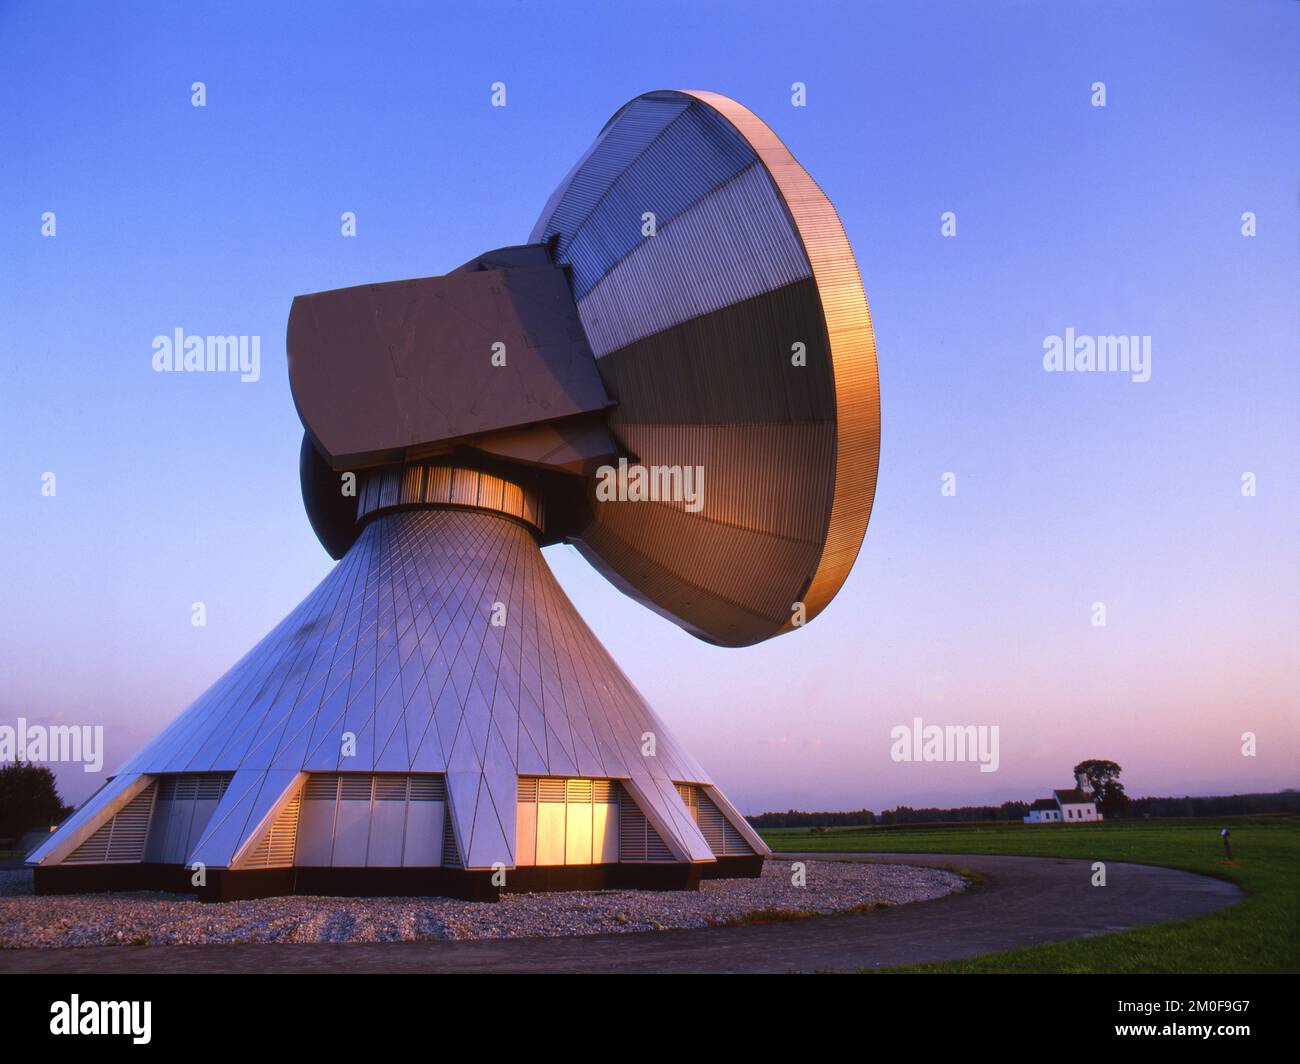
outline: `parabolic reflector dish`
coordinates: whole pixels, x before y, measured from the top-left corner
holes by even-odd
[[[612,407],[607,423],[622,451],[644,467],[703,467],[702,505],[591,499],[592,521],[573,541],[593,565],[624,591],[706,641],[737,647],[759,642],[818,614],[838,591],[857,556],[871,512],[879,455],[879,390],[874,337],[857,265],[834,207],[772,131],[749,110],[727,97],[707,92],[657,91],[635,98],[617,113],[549,200],[529,241],[549,245],[554,261],[570,268],[574,300]]]

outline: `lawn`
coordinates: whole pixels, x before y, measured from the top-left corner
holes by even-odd
[[[885,971],[985,973],[1080,973],[1295,972],[1297,968],[1297,895],[1300,890],[1300,817],[1282,816],[1141,821],[1069,826],[1023,824],[886,828],[838,828],[815,834],[806,829],[764,829],[760,833],[775,851],[991,854],[1080,858],[1159,865],[1228,878],[1239,884],[1249,895],[1241,903],[1205,916],[1123,932],[957,961],[889,969]],[[1219,829],[1230,827],[1234,861],[1226,864]]]

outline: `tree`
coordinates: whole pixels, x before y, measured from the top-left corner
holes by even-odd
[[[1123,786],[1118,780],[1123,769],[1116,762],[1100,759],[1090,759],[1081,762],[1074,767],[1074,774],[1082,773],[1088,781],[1091,790],[1096,795],[1100,810],[1105,817],[1123,816],[1128,810],[1129,802]]]
[[[1113,780],[1108,784],[1102,799],[1101,811],[1104,817],[1112,818],[1126,816],[1129,811],[1130,803],[1123,786],[1118,780]]]
[[[999,814],[1001,819],[1016,821],[1022,820],[1024,816],[1028,814],[1029,810],[1029,803],[1022,801],[1008,801],[1003,803],[999,808]]]
[[[61,821],[71,810],[59,797],[53,773],[48,767],[16,762],[0,766],[0,837],[18,837],[28,830],[46,828]]]

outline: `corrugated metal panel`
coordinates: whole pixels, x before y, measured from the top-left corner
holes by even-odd
[[[400,468],[385,469],[381,476],[381,483],[378,508],[397,506],[401,500],[402,472]]]
[[[722,425],[773,422],[834,424],[835,410],[834,383],[828,359],[829,343],[818,323],[820,313],[816,288],[807,278],[653,334],[604,356],[598,366],[606,388],[620,403],[611,413],[610,428],[617,434],[639,424],[689,424]],[[808,365],[796,367],[791,360],[795,342],[805,345]]]
[[[650,238],[644,238],[608,271],[579,303],[579,315],[597,359],[642,338],[812,276],[806,254],[764,167],[756,163],[706,196]],[[778,346],[780,333],[768,337],[774,362],[789,367],[789,343]],[[748,362],[762,361],[753,350],[744,352]],[[804,338],[813,330],[803,329]]]
[[[488,509],[498,511],[503,509],[502,500],[503,494],[502,490],[504,482],[500,478],[484,474],[479,477],[479,489],[478,506]]]
[[[535,487],[513,483],[495,475],[468,468],[426,465],[415,463],[360,472],[358,520],[368,519],[400,506],[443,505],[471,507],[510,515],[534,525],[540,531],[543,527],[543,510]]]
[[[879,397],[870,320],[851,250],[831,204],[770,130],[748,111],[722,96],[680,93],[695,102],[599,193],[570,241],[560,240],[556,258],[574,266],[582,321],[597,355],[607,392],[618,402],[609,423],[621,445],[644,465],[705,465],[704,509],[692,515],[683,506],[594,502],[595,520],[578,545],[588,559],[618,586],[702,638],[729,645],[749,645],[791,628],[795,602],[803,603],[805,620],[817,615],[845,579],[862,540],[874,491],[879,447]],[[647,239],[626,219],[635,203],[666,195],[682,206],[658,217],[658,235]],[[792,346],[803,344],[807,365],[791,365]],[[724,160],[748,160],[725,178]],[[742,574],[731,560],[747,558]]]
[[[516,517],[524,518],[524,492],[521,486],[508,481],[502,481],[502,496],[501,507],[503,511]]]
[[[556,260],[571,266],[574,295],[580,301],[608,270],[643,241],[643,214],[654,213],[657,231],[661,231],[693,204],[755,162],[756,155],[731,126],[709,107],[694,103],[658,134],[604,189],[579,229],[571,235],[563,233],[557,245]]]
[[[526,492],[523,499],[522,518],[540,528],[544,528],[544,510],[540,500],[534,493]]]
[[[359,514],[368,513],[378,508],[380,494],[382,486],[382,477],[372,476],[365,479],[364,490],[359,493]]]
[[[477,471],[457,468],[453,470],[452,479],[451,502],[458,505],[469,506],[476,506],[478,502],[478,485],[480,475]]]
[[[817,542],[801,528],[754,528],[754,523],[734,520],[727,510],[745,510],[747,501],[723,490],[705,497],[714,514],[689,514],[680,504],[617,502],[600,504],[600,522],[589,528],[579,546],[603,572],[605,565],[632,584],[651,608],[665,608],[686,625],[697,624],[700,629],[732,643],[758,639],[796,601],[817,560]],[[749,579],[753,569],[790,575],[763,584]],[[770,512],[774,524],[799,515],[778,507]],[[753,485],[750,498],[772,495],[771,485]],[[733,490],[750,486],[741,479],[737,485],[719,485]],[[745,566],[729,565],[729,560],[744,557]],[[811,447],[807,453],[815,461],[819,450]],[[799,496],[797,484],[786,498]],[[753,469],[751,476],[759,480],[761,472]]]
[[[656,541],[649,529],[642,538],[648,550],[654,545],[664,558],[681,548],[705,550],[710,529],[693,530],[693,525],[716,524],[734,527],[738,533],[804,544],[815,551],[821,545],[830,498],[829,484],[815,477],[801,478],[789,474],[797,463],[790,463],[790,469],[772,470],[767,460],[781,456],[797,458],[798,464],[830,461],[834,449],[833,427],[829,424],[798,426],[780,422],[722,426],[680,425],[640,425],[626,428],[626,440],[645,466],[663,465],[670,456],[693,470],[703,469],[703,489],[696,501],[600,502],[600,521],[618,522],[620,510],[632,509],[634,513],[663,506],[686,520],[673,526],[675,534],[706,537],[700,544]],[[782,574],[772,583],[788,582],[789,576]],[[699,474],[692,473],[695,488],[699,487]],[[718,564],[720,556],[712,556],[710,563]],[[692,513],[687,505],[698,506]]]
[[[576,232],[610,183],[638,157],[649,143],[690,106],[690,99],[678,93],[648,93],[628,103],[606,125],[598,139],[555,190],[530,238],[530,243],[544,243],[556,234],[572,234]]]
[[[452,482],[452,469],[444,466],[435,466],[428,469],[425,493],[425,501],[433,503],[443,502],[450,503],[452,498],[451,486]]]
[[[423,501],[424,493],[424,477],[425,467],[417,464],[404,467],[402,479],[401,503],[406,504],[415,504]]]
[[[880,403],[876,348],[869,310],[854,256],[834,206],[775,134],[757,116],[733,100],[715,93],[700,92],[690,94],[719,110],[755,148],[786,201],[803,239],[822,300],[831,347],[837,404],[837,430],[834,498],[823,555],[804,598],[808,620],[816,616],[835,595],[855,561],[869,520],[877,478],[880,437]],[[788,618],[782,630],[792,627]]]

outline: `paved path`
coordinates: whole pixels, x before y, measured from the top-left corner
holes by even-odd
[[[0,972],[216,972],[220,973],[359,972],[535,972],[539,973],[688,972],[749,973],[851,969],[961,958],[1199,915],[1232,904],[1245,895],[1229,882],[1168,869],[1112,862],[1107,865],[1107,887],[1093,888],[1089,861],[1025,857],[956,855],[808,855],[808,859],[841,859],[942,866],[974,870],[985,881],[966,894],[876,911],[764,925],[563,938],[367,944],[274,944],[92,948],[0,951]]]

